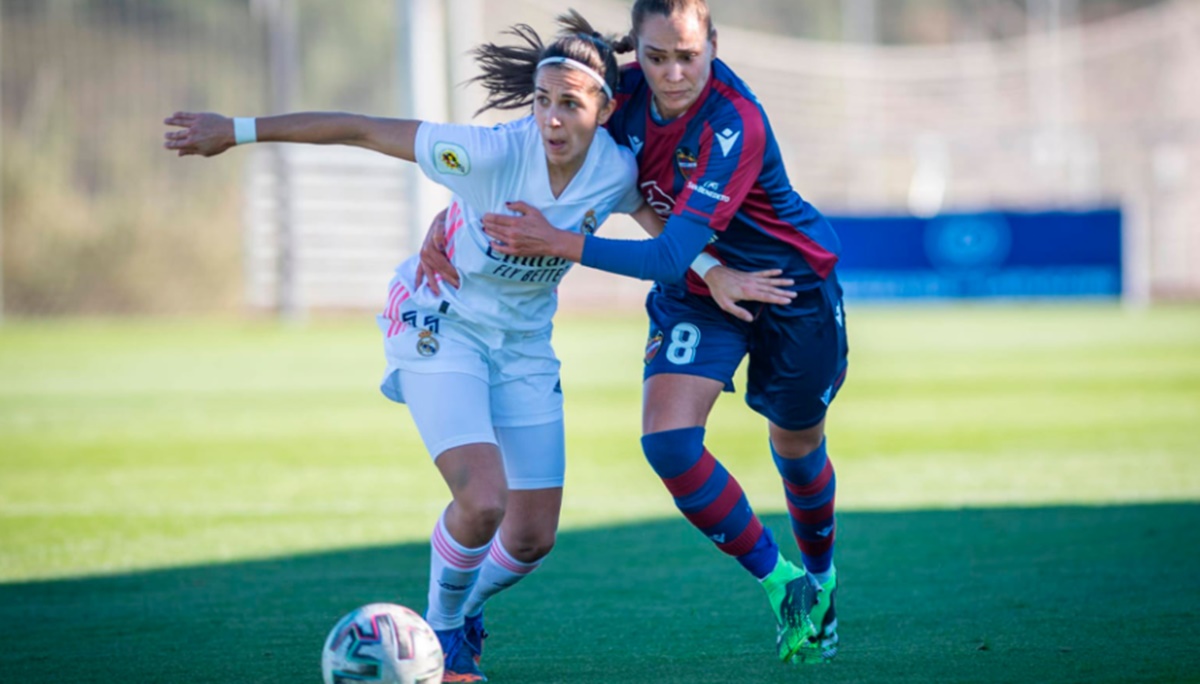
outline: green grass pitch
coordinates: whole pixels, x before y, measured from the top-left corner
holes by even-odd
[[[773,661],[773,628],[762,590],[683,521],[639,453],[642,317],[561,317],[556,332],[567,404],[568,478],[560,544],[536,575],[492,603],[485,668],[494,682],[1061,682],[1200,681],[1200,308],[1185,305],[1132,313],[1107,305],[850,308],[851,373],[829,417],[830,450],[838,470],[841,653],[832,665],[797,669]],[[371,316],[298,328],[258,322],[6,322],[0,334],[0,682],[320,682],[319,646],[336,619],[358,604],[385,599],[424,609],[428,533],[447,496],[405,412],[379,396],[380,344]],[[728,394],[709,423],[709,447],[725,462],[792,557],[796,557],[761,420]]]

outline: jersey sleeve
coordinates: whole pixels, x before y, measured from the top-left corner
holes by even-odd
[[[717,231],[724,231],[757,181],[763,166],[767,132],[761,112],[753,102],[741,99],[718,116],[705,123],[700,139],[697,165],[690,175],[676,201],[673,214],[704,224]]]
[[[424,174],[433,181],[446,187],[475,206],[486,207],[499,195],[506,164],[511,162],[512,138],[504,127],[491,128],[478,126],[422,122],[418,129],[415,144],[416,160]]]

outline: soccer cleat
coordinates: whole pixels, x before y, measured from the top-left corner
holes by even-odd
[[[472,651],[466,641],[464,628],[460,628],[441,631],[435,630],[445,657],[445,664],[442,682],[447,683],[463,683],[486,682],[487,678],[479,668],[474,659]]]
[[[809,574],[780,555],[772,572],[761,581],[766,592],[777,622],[777,649],[780,660],[784,662],[804,662],[797,659],[797,654],[808,645],[816,633],[810,614],[817,601],[819,586]]]
[[[478,664],[481,660],[483,645],[484,640],[489,636],[484,627],[482,611],[478,616],[474,617],[468,616],[465,617],[464,628],[466,645],[472,652],[474,661]]]
[[[814,635],[795,654],[792,662],[811,663],[821,663],[830,661],[836,656],[838,648],[837,621],[835,605],[837,582],[836,569],[829,579],[820,585],[816,603],[810,611],[810,618],[814,625],[818,625]]]

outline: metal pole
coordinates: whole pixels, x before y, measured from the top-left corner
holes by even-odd
[[[869,86],[864,79],[850,78],[845,85],[846,141],[847,153],[850,158],[868,160],[865,164],[856,165],[847,176],[848,184],[845,190],[845,203],[852,210],[861,211],[864,207],[882,201],[878,191],[885,184],[870,176],[879,157],[880,131],[876,114],[869,105]],[[853,44],[860,49],[874,46],[878,40],[876,20],[877,9],[875,0],[842,0],[842,39],[844,44]]]
[[[466,82],[477,74],[471,50],[483,42],[484,28],[484,8],[482,0],[448,0],[447,7],[448,17],[452,19],[453,30],[447,31],[447,47],[450,84],[450,120],[459,123],[468,123],[484,101],[477,88],[473,89],[466,87]]]
[[[399,64],[397,70],[400,81],[397,89],[400,99],[398,105],[399,115],[404,118],[435,122],[447,122],[448,101],[445,38],[446,24],[441,0],[397,0],[398,34],[397,39]],[[450,195],[441,187],[428,180],[414,163],[405,168],[408,197],[407,243],[414,252],[418,250],[430,221],[435,214],[447,205]]]
[[[276,240],[277,312],[283,320],[299,322],[305,316],[300,284],[300,269],[298,261],[298,238],[293,201],[293,173],[284,145],[275,145],[269,150],[275,183],[275,202]],[[274,114],[289,112],[293,109],[298,89],[297,66],[299,62],[297,15],[295,0],[254,0],[265,20],[268,46],[269,90],[269,113]]]

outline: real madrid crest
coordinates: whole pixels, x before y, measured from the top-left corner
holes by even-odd
[[[586,235],[593,235],[597,229],[598,225],[594,209],[589,209],[586,213],[581,226],[582,232]]]
[[[416,345],[416,349],[419,354],[426,357],[430,357],[436,354],[439,349],[439,343],[431,330],[420,330],[418,333],[418,339]]]

